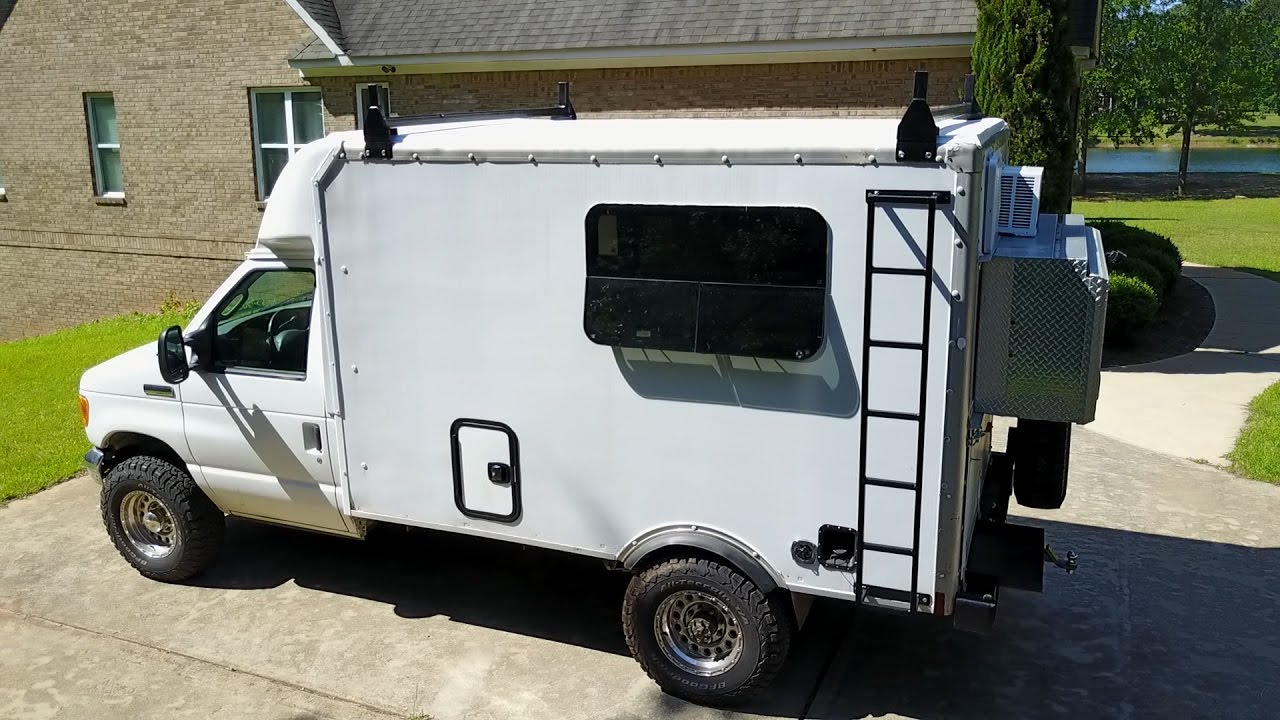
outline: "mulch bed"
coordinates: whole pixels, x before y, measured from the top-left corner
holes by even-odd
[[[1125,200],[1148,199],[1171,199],[1176,196],[1177,173],[1126,173],[1122,174],[1090,173],[1087,177],[1086,199],[1118,199]],[[1188,178],[1188,197],[1200,199],[1227,199],[1237,197],[1280,197],[1280,174],[1258,173],[1189,173]]]
[[[1200,284],[1186,277],[1180,277],[1173,290],[1165,299],[1159,312],[1150,324],[1124,344],[1108,343],[1104,344],[1102,364],[1103,368],[1147,363],[1188,353],[1200,346],[1211,330],[1215,319],[1215,308],[1209,292]]]

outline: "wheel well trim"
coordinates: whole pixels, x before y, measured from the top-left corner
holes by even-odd
[[[167,442],[147,433],[127,430],[117,430],[107,434],[103,439],[100,449],[104,454],[101,466],[104,474],[120,462],[132,456],[150,451],[159,451],[167,454],[189,472],[187,460]],[[129,452],[136,449],[140,452]]]
[[[786,585],[782,579],[764,560],[760,554],[744,543],[721,531],[694,525],[682,525],[660,528],[649,532],[628,543],[618,555],[618,563],[627,570],[633,570],[647,558],[666,549],[688,548],[705,552],[722,558],[748,577],[763,592],[768,593]]]

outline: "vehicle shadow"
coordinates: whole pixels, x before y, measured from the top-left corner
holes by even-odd
[[[1275,672],[1280,660],[1280,548],[1256,548],[1032,519],[1060,549],[1073,549],[1081,554],[1081,569],[1072,577],[1048,567],[1044,594],[1005,591],[993,634],[982,637],[931,627],[900,617],[862,615],[854,624],[811,709],[809,718],[839,720],[894,713],[913,718],[1040,718],[1261,717],[1274,715],[1280,694]]]
[[[912,618],[853,612],[849,603],[818,602],[796,643],[788,668],[774,688],[736,710],[759,715],[837,720],[893,714],[916,718],[1264,717],[1280,703],[1280,683],[1274,675],[1280,656],[1280,551],[1032,519],[1058,547],[1080,552],[1082,569],[1071,577],[1048,567],[1043,595],[1005,591],[993,634],[978,637]],[[231,589],[262,589],[292,582],[307,588],[365,598],[392,606],[401,618],[447,616],[450,620],[615,654],[627,654],[618,619],[627,576],[591,559],[454,534],[384,528],[364,544],[232,519],[222,562],[193,581],[195,585]],[[696,707],[659,695],[643,717],[694,715]]]

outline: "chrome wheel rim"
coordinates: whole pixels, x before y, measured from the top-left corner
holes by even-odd
[[[680,669],[698,676],[715,676],[727,672],[736,664],[742,653],[741,629],[735,615],[726,604],[712,594],[698,590],[681,590],[666,597],[658,606],[654,622],[654,633],[658,644],[664,655]]]
[[[178,534],[171,515],[157,497],[146,491],[134,490],[125,495],[121,502],[120,511],[121,526],[126,539],[135,550],[149,558],[164,558],[172,552],[178,539]]]

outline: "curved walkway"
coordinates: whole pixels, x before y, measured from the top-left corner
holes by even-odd
[[[1216,317],[1213,328],[1199,348],[1188,354],[1155,362],[1103,370],[1096,419],[1087,428],[1142,447],[1176,456],[1224,465],[1247,415],[1249,402],[1271,384],[1280,381],[1280,284],[1259,276],[1223,268],[1187,265],[1183,273],[1203,285],[1213,297]]]

